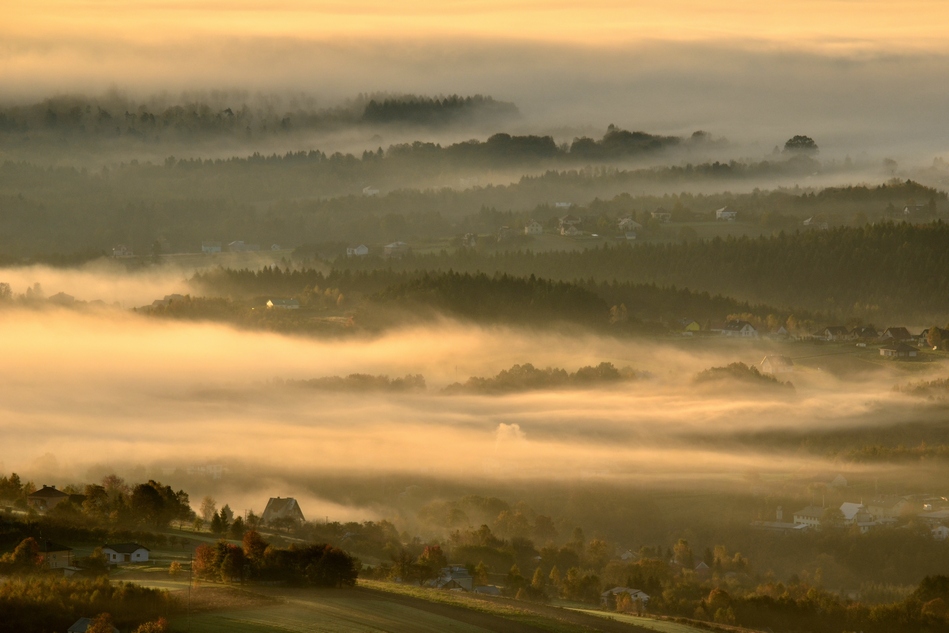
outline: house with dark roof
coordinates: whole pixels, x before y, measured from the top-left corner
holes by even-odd
[[[880,349],[880,355],[887,358],[894,358],[898,359],[903,358],[909,359],[918,357],[919,349],[903,342],[897,342],[897,343],[885,346]]]
[[[757,338],[758,334],[757,330],[753,325],[746,321],[740,320],[735,321],[729,321],[725,323],[721,331],[723,336],[747,338]]]
[[[853,328],[850,333],[850,337],[853,339],[868,340],[873,340],[879,338],[879,332],[871,324],[866,326],[861,326]]]
[[[441,589],[471,591],[473,590],[473,578],[464,565],[451,565],[440,570],[437,577],[429,583],[430,586]]]
[[[52,542],[46,539],[38,539],[39,555],[41,561],[43,565],[51,569],[62,569],[70,566],[72,548]]]
[[[118,564],[130,562],[148,562],[150,550],[136,543],[119,543],[117,544],[107,544],[102,547],[102,551],[108,558],[109,564]]]
[[[818,336],[827,341],[838,341],[847,340],[851,338],[850,330],[843,326],[828,326],[823,329]]]
[[[69,494],[59,490],[54,486],[49,486],[45,485],[40,489],[27,496],[27,504],[38,511],[43,512],[50,510],[60,503],[69,499]]]
[[[606,590],[602,592],[600,597],[601,605],[605,606],[609,603],[611,595],[614,601],[622,594],[628,594],[633,602],[639,602],[644,605],[650,600],[650,596],[638,589],[617,586],[611,589]]]
[[[880,338],[884,340],[903,341],[909,340],[913,338],[906,327],[888,327],[882,334]]]
[[[810,505],[793,513],[793,519],[794,523],[819,528],[821,524],[821,519],[825,510],[823,507]]]
[[[873,499],[865,504],[867,510],[875,519],[888,518],[896,518],[913,513],[914,505],[908,498],[899,496],[881,496]]]
[[[277,498],[270,498],[264,511],[261,518],[264,523],[271,523],[276,520],[285,519],[289,518],[294,521],[302,523],[306,520],[297,502],[294,498]]]

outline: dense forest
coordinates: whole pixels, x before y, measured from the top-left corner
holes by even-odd
[[[815,225],[859,225],[887,218],[929,221],[946,210],[946,194],[910,181],[893,181],[885,185],[819,189],[777,189],[766,193],[668,194],[669,189],[686,190],[703,179],[723,187],[754,177],[795,178],[794,159],[758,165],[720,164],[621,170],[611,167],[560,168],[535,175],[524,175],[507,185],[479,184],[482,171],[517,167],[518,172],[545,170],[544,160],[569,161],[572,152],[559,149],[550,138],[499,136],[447,146],[419,143],[365,153],[362,157],[316,151],[225,159],[180,159],[169,157],[159,164],[133,161],[92,170],[8,161],[0,164],[0,255],[26,257],[90,250],[109,251],[120,243],[139,253],[150,253],[156,241],[164,252],[199,252],[203,240],[242,241],[267,247],[274,243],[291,248],[322,243],[323,247],[300,250],[326,256],[343,252],[347,243],[360,242],[375,246],[395,241],[443,241],[473,232],[486,249],[511,248],[496,241],[502,225],[517,231],[534,218],[555,234],[558,217],[568,212],[581,218],[583,231],[613,237],[623,234],[615,227],[618,217],[633,216],[643,227],[639,239],[669,241],[702,238],[690,224],[714,222],[715,210],[726,206],[737,212],[741,232],[756,234],[799,228],[808,217]],[[622,131],[614,130],[593,144],[614,151],[617,145],[637,153],[637,141],[612,142]],[[670,213],[672,224],[663,224],[650,215],[657,211]],[[908,204],[914,210],[910,217],[902,213]],[[530,240],[512,245],[532,246]]]
[[[725,295],[742,300],[825,314],[840,321],[855,317],[887,327],[890,321],[910,320],[914,325],[944,324],[949,309],[949,279],[942,273],[949,264],[949,225],[941,221],[920,225],[890,222],[858,227],[837,227],[829,230],[785,232],[772,236],[732,238],[695,242],[603,246],[581,251],[535,253],[527,251],[500,252],[483,255],[471,251],[410,257],[382,264],[396,269],[501,272],[518,276],[538,275],[551,280],[592,280],[656,284]],[[368,267],[373,263],[340,261],[339,266]]]
[[[681,318],[720,321],[731,315],[745,315],[773,325],[794,323],[803,328],[812,327],[820,316],[804,311],[793,313],[765,305],[748,303],[679,288],[624,282],[599,282],[581,279],[574,282],[555,282],[534,276],[518,277],[504,274],[410,271],[397,272],[386,269],[353,272],[336,270],[325,273],[312,269],[286,269],[267,267],[257,270],[217,269],[194,275],[190,282],[196,296],[182,297],[166,304],[140,309],[146,314],[164,318],[225,320],[244,325],[265,324],[278,329],[300,330],[310,318],[352,317],[355,325],[372,329],[446,314],[465,320],[526,325],[569,323],[582,325],[590,329],[620,333],[655,333],[681,329]],[[290,311],[263,311],[259,309],[268,299],[278,295],[298,298],[302,309]]]
[[[261,135],[287,134],[305,131],[325,131],[359,125],[412,125],[422,127],[442,126],[454,123],[499,123],[517,116],[518,112],[516,105],[480,95],[435,97],[379,94],[361,95],[343,105],[319,108],[314,98],[307,95],[252,95],[237,93],[218,92],[208,95],[185,95],[175,100],[159,97],[140,102],[113,92],[97,98],[77,96],[60,96],[29,104],[0,106],[0,133],[8,144],[36,142],[45,135],[57,140],[117,139],[123,137],[148,142],[179,139],[191,142],[205,138],[229,136],[244,139]]]

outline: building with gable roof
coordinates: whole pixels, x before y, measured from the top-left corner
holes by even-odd
[[[288,519],[301,523],[305,521],[304,515],[297,502],[294,498],[270,498],[264,511],[261,517],[262,521],[269,524],[275,520]]]
[[[27,501],[28,505],[38,511],[43,512],[50,510],[60,503],[69,499],[69,494],[56,489],[55,485],[51,486],[44,485],[42,488],[27,496]]]

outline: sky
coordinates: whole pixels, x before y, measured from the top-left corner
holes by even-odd
[[[815,137],[828,157],[864,152],[925,164],[949,149],[939,133],[949,97],[942,87],[949,83],[949,45],[941,30],[949,14],[946,2],[921,0],[896,3],[860,0],[755,2],[740,0],[713,3],[695,0],[566,2],[514,1],[466,1],[394,3],[371,0],[330,2],[235,0],[117,2],[113,1],[43,0],[28,2],[3,1],[0,28],[0,102],[26,103],[61,94],[100,95],[114,89],[138,99],[205,89],[314,95],[318,106],[333,106],[360,93],[486,94],[518,104],[524,119],[507,132],[553,133],[567,139],[613,125],[656,133],[689,134],[699,128],[766,152],[796,133]]]
[[[745,40],[772,44],[826,48],[936,48],[945,46],[940,27],[947,13],[944,1],[914,0],[899,3],[868,0],[806,0],[765,2],[738,0],[711,3],[703,0],[602,0],[583,3],[533,0],[497,1],[444,0],[395,3],[381,0],[329,1],[284,0],[275,2],[255,0],[157,0],[138,2],[113,1],[42,0],[34,2],[6,2],[3,32],[9,38],[53,45],[57,40],[94,41],[107,48],[114,41],[165,43],[188,37],[263,37],[382,39],[433,39],[461,37],[579,43],[596,46],[647,40],[697,41]]]

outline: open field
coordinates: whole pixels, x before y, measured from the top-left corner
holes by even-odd
[[[706,631],[706,629],[701,629],[684,624],[667,620],[617,613],[610,613],[589,609],[575,609],[576,611],[587,614],[620,622],[632,624],[660,633],[698,633]],[[741,630],[739,629],[729,629],[732,630]]]
[[[489,598],[361,580],[359,586],[352,589],[322,590],[255,587],[252,592],[205,586],[194,591],[193,600],[197,613],[176,618],[172,623],[178,629],[190,630],[196,633],[270,633],[295,632],[358,633],[380,631],[485,633],[489,631],[503,633],[528,633],[545,631],[555,633],[579,633],[583,631],[604,631],[616,633],[641,633],[648,630],[631,622],[600,618],[595,614],[505,599]],[[674,633],[683,633],[696,630],[685,628]]]

